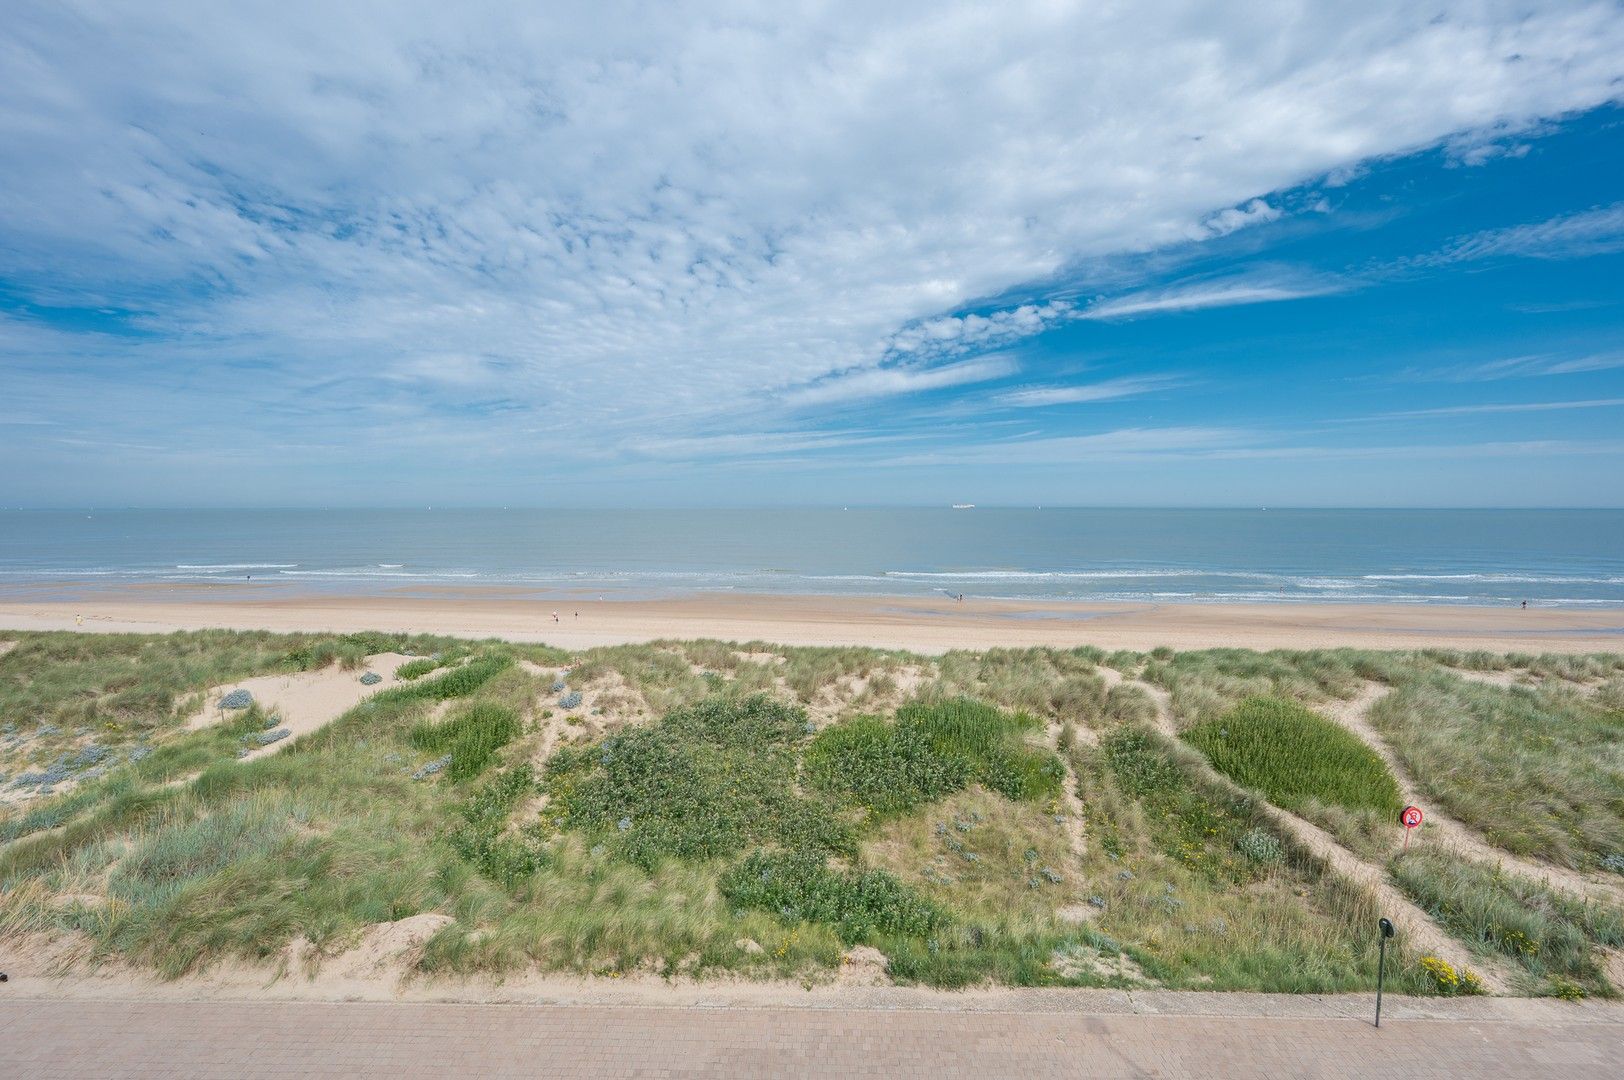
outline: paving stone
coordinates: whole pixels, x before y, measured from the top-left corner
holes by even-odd
[[[832,1077],[1403,1077],[1410,1080],[1457,1076],[1590,1078],[1615,1076],[1624,1036],[1624,1015],[1616,1011],[1555,1013],[1539,1022],[1503,1019],[1387,1019],[1379,1031],[1364,1018],[926,1010],[492,1005],[396,1002],[183,1002],[5,999],[0,990],[0,1055],[7,1077],[283,1077],[287,1076]]]

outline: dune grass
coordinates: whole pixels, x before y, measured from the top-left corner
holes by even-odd
[[[347,949],[366,926],[434,910],[455,920],[429,942],[420,969],[446,975],[546,970],[828,978],[854,942],[882,950],[896,980],[946,986],[993,982],[1333,992],[1374,986],[1374,904],[1274,831],[1255,802],[1215,782],[1200,755],[1144,727],[1149,700],[1131,686],[1104,691],[1095,663],[1211,693],[1219,718],[1253,691],[1304,703],[1335,695],[1374,673],[1405,691],[1491,661],[1469,655],[1113,654],[1084,650],[1009,650],[932,659],[871,651],[678,642],[586,652],[569,682],[635,692],[656,718],[550,727],[551,681],[512,661],[521,656],[555,670],[571,657],[546,647],[371,636],[184,635],[129,639],[17,634],[22,646],[0,662],[19,730],[56,718],[120,710],[150,741],[150,752],[59,795],[0,817],[0,934],[83,932],[93,952],[174,976],[234,957],[274,963],[292,939],[305,939],[314,962]],[[399,682],[279,754],[239,762],[235,748],[267,719],[253,708],[196,733],[174,723],[188,701],[219,682],[383,647],[466,654],[466,664]],[[1518,924],[1480,898],[1447,925],[1469,940],[1494,918],[1538,941],[1547,970],[1527,977],[1535,991],[1606,993],[1569,930],[1593,946],[1617,937],[1615,916],[1474,879],[1470,890],[1543,912],[1551,926]],[[1490,712],[1530,694],[1549,729],[1535,749],[1556,770],[1582,745],[1606,761],[1609,663],[1556,664],[1543,676],[1523,657],[1514,666],[1564,693],[1480,687]],[[1080,829],[1060,788],[1066,772],[1040,742],[1043,720],[1071,726],[1063,747],[1088,819]],[[466,738],[479,765],[412,779],[424,762]],[[1428,993],[1433,984],[1401,951],[1388,985]],[[815,730],[801,703],[810,696],[818,719],[874,712]],[[1446,897],[1448,888],[1416,877],[1413,896]],[[1470,759],[1480,740],[1464,727],[1456,753]],[[892,710],[905,676],[919,697]],[[556,738],[563,746],[545,766],[536,755]],[[862,687],[879,696],[830,705]]]
[[[1608,982],[1596,946],[1624,947],[1624,911],[1595,902],[1584,902],[1539,883],[1452,853],[1419,850],[1392,862],[1393,879],[1437,920],[1479,951],[1509,957],[1525,972],[1535,993],[1573,997],[1575,987],[1589,995],[1616,996],[1616,991]]]
[[[1295,702],[1260,697],[1250,698],[1218,717],[1185,730],[1182,738],[1204,754],[1215,768],[1243,788],[1260,791],[1274,804],[1300,813],[1311,800],[1347,809],[1396,816],[1402,806],[1397,782],[1379,756],[1357,736]]]
[[[1369,716],[1426,796],[1512,854],[1537,857],[1580,869],[1624,867],[1624,714],[1604,700],[1557,688],[1501,688],[1437,673],[1409,680],[1373,707]]]
[[[409,661],[397,668],[395,675],[396,679],[402,681],[411,681],[437,669],[442,666],[443,660],[425,657]]]
[[[443,722],[420,724],[411,733],[412,746],[431,754],[449,754],[451,760],[444,773],[452,780],[463,780],[479,775],[491,761],[499,750],[513,740],[520,730],[519,716],[513,709],[489,702],[478,702],[462,707]]]
[[[1332,992],[1373,988],[1376,971],[1375,921],[1381,913],[1369,894],[1328,873],[1318,861],[1277,831],[1254,801],[1208,783],[1202,757],[1146,728],[1124,724],[1095,747],[1077,746],[1071,752],[1089,822],[1090,845],[1082,866],[1099,929],[1118,942],[1148,975],[1171,987],[1308,992]],[[1415,993],[1435,992],[1431,981],[1406,952],[1389,950],[1388,986]]]

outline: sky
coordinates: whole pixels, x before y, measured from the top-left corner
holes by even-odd
[[[0,30],[0,503],[8,506],[993,504],[1363,506],[1624,506],[1624,9],[1616,3],[1064,3],[484,4],[12,0]]]

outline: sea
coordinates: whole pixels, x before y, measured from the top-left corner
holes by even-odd
[[[0,511],[0,592],[35,595],[69,587],[250,582],[277,595],[310,593],[444,595],[448,589],[573,596],[656,597],[715,592],[929,596],[1158,603],[1309,602],[1562,606],[1624,605],[1624,510],[1126,509],[1060,508],[852,508],[790,509],[349,509]]]

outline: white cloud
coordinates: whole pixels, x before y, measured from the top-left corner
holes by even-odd
[[[1413,373],[1418,377],[1448,381],[1470,382],[1587,373],[1624,368],[1624,351],[1595,353],[1565,359],[1549,354],[1531,354],[1477,363],[1461,364]]]
[[[1328,295],[1345,290],[1346,285],[1330,282],[1298,283],[1274,283],[1258,280],[1237,280],[1139,292],[1096,302],[1081,312],[1079,318],[1105,320],[1208,308],[1276,302]]]
[[[871,368],[837,376],[785,393],[780,400],[788,406],[801,409],[873,398],[894,396],[987,381],[1008,376],[1019,369],[1014,357],[994,355],[932,368],[906,367]]]
[[[1262,199],[1253,199],[1243,206],[1227,208],[1201,222],[1201,228],[1192,234],[1192,239],[1218,238],[1250,226],[1263,224],[1277,220],[1283,215],[1281,210]]]
[[[1160,428],[1128,428],[1084,435],[1023,437],[905,455],[882,462],[886,467],[928,466],[1015,465],[1063,465],[1121,460],[1151,456],[1208,452],[1258,441],[1260,434],[1246,430],[1193,426]]]
[[[1157,375],[1149,376],[1123,377],[1084,384],[1024,387],[997,395],[992,399],[996,404],[1015,407],[1036,407],[1112,400],[1145,394],[1177,385],[1178,381],[1174,376]]]
[[[551,5],[152,2],[20,0],[0,26],[0,248],[5,276],[40,303],[133,310],[134,335],[33,330],[0,338],[0,395],[64,426],[111,427],[128,443],[186,448],[224,434],[245,451],[297,444],[390,454],[409,443],[506,458],[599,458],[651,434],[695,438],[780,400],[805,408],[996,378],[969,358],[1079,314],[1063,302],[1027,303],[1015,291],[1091,261],[1230,231],[1279,213],[1262,195],[1477,129],[1505,138],[1545,118],[1615,99],[1624,71],[1624,22],[1607,0],[1518,7],[1500,3],[1304,5],[1284,0],[1245,5],[865,4]],[[1330,287],[1252,281],[1114,298],[1083,313],[1098,318],[1314,295]],[[1499,249],[1534,250],[1551,238],[1506,236]],[[1003,311],[960,315],[1003,295]]]
[[[1521,257],[1547,259],[1569,259],[1624,251],[1624,203],[1560,216],[1545,221],[1480,232],[1454,240],[1439,252],[1413,261],[1420,265],[1435,265],[1500,257]]]
[[[1624,406],[1624,398],[1599,399],[1549,402],[1501,403],[1469,405],[1399,411],[1382,414],[1383,418],[1410,418],[1499,413],[1553,411]]]

